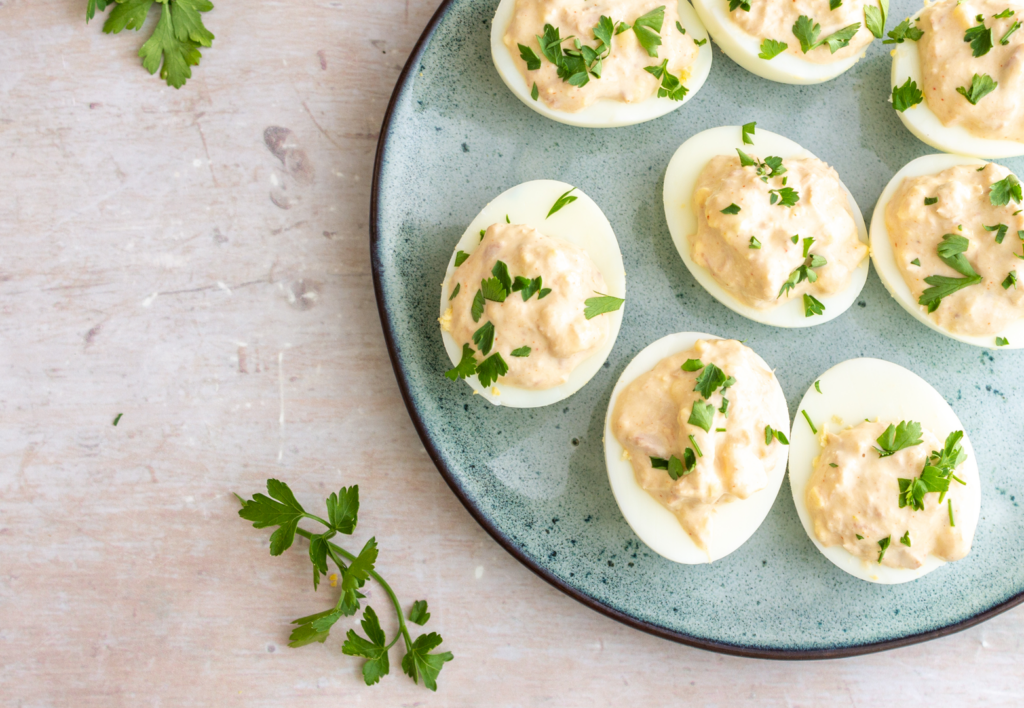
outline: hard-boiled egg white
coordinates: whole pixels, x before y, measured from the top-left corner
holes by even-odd
[[[988,348],[996,348],[996,336],[1005,337],[1009,343],[998,349],[1012,349],[1024,347],[1024,320],[1019,320],[1002,332],[989,336],[974,336],[951,332],[942,328],[929,316],[925,307],[921,306],[913,296],[896,262],[885,220],[885,213],[887,206],[905,178],[910,178],[934,174],[958,165],[985,165],[985,161],[974,158],[948,154],[932,154],[915,159],[903,167],[890,181],[879,198],[872,216],[870,232],[870,250],[875,269],[887,290],[905,310],[925,325],[944,335],[965,343]]]
[[[603,435],[606,465],[611,489],[624,518],[640,539],[653,550],[669,560],[687,564],[709,563],[729,555],[747,541],[759,527],[771,509],[785,475],[786,458],[782,457],[777,467],[769,473],[768,485],[748,498],[719,505],[713,514],[711,539],[706,550],[700,549],[683,529],[675,515],[663,506],[638,484],[631,463],[623,458],[624,449],[611,430],[612,415],[620,393],[638,377],[650,371],[665,358],[693,347],[698,340],[716,340],[722,337],[703,333],[685,332],[666,336],[652,343],[638,353],[622,373],[612,392],[607,411]],[[788,411],[784,394],[776,378],[776,396],[766,404],[773,407],[775,414],[789,422]],[[767,370],[772,369],[758,356],[757,361]]]
[[[713,40],[725,54],[742,67],[760,77],[786,84],[815,84],[830,80],[849,70],[864,55],[863,51],[851,57],[826,64],[821,64],[807,61],[796,55],[785,52],[769,60],[759,58],[762,38],[751,36],[731,20],[728,0],[693,0],[693,4],[700,19],[711,33]],[[791,43],[794,39],[785,40]]]
[[[664,203],[667,222],[675,245],[686,266],[697,281],[717,300],[735,312],[757,322],[779,327],[796,328],[823,324],[841,315],[855,302],[866,281],[869,266],[867,257],[852,274],[849,286],[844,291],[819,299],[826,307],[823,315],[806,318],[801,298],[793,298],[770,310],[759,310],[741,302],[718,283],[708,270],[697,264],[691,259],[689,237],[697,231],[697,218],[693,204],[694,187],[701,172],[707,163],[717,155],[735,156],[737,148],[763,159],[767,156],[778,156],[784,159],[814,157],[811,153],[792,140],[759,128],[753,137],[754,145],[743,145],[741,126],[723,126],[698,133],[682,144],[674,154],[667,168],[664,185]],[[849,190],[844,186],[861,241],[867,244],[868,236],[861,212]]]
[[[602,274],[607,285],[607,295],[625,299],[625,271],[620,249],[610,223],[594,201],[577,188],[572,194],[578,198],[547,218],[548,213],[558,198],[573,186],[554,180],[536,180],[520,184],[506,191],[487,204],[470,223],[453,251],[441,289],[440,312],[442,318],[449,305],[451,277],[455,269],[455,255],[460,250],[471,254],[480,243],[480,230],[508,219],[511,223],[529,225],[548,237],[563,241],[584,249]],[[577,366],[564,384],[544,390],[531,390],[505,385],[499,380],[493,387],[483,388],[475,375],[464,380],[477,393],[495,405],[527,408],[549,405],[570,396],[585,385],[601,368],[613,346],[620,328],[626,304],[617,311],[599,316],[610,318],[609,335],[603,346]],[[454,366],[461,358],[461,348],[447,331],[441,330],[444,346]]]
[[[515,0],[500,0],[491,28],[491,55],[498,73],[513,94],[529,107],[548,118],[569,125],[592,128],[605,128],[627,126],[655,119],[677,109],[694,97],[706,81],[712,63],[712,48],[707,42],[699,48],[697,59],[685,84],[689,91],[682,101],[654,96],[644,101],[633,103],[602,99],[577,112],[568,112],[551,109],[541,101],[531,98],[531,89],[503,39],[515,13]],[[687,33],[697,40],[707,40],[707,33],[696,13],[686,0],[678,0],[678,11],[680,21]]]
[[[1024,143],[1007,140],[982,138],[959,126],[944,126],[929,108],[927,97],[922,102],[902,112],[897,112],[902,122],[914,135],[927,144],[943,152],[994,159],[1024,155]],[[909,40],[894,46],[891,74],[892,87],[902,86],[910,78],[923,92],[922,72],[917,42]],[[913,26],[920,15],[920,10],[911,18]]]
[[[933,433],[941,443],[951,431],[965,430],[961,444],[968,457],[955,472],[966,484],[956,522],[968,544],[973,538],[980,514],[981,489],[976,458],[964,426],[940,394],[924,380],[909,370],[890,362],[871,358],[845,360],[819,376],[817,389],[813,384],[801,400],[790,436],[789,479],[797,512],[807,534],[821,553],[839,568],[863,580],[885,584],[903,583],[921,577],[946,563],[930,554],[922,566],[916,569],[891,568],[855,557],[840,545],[825,547],[817,540],[806,504],[806,491],[813,469],[814,461],[822,452],[820,437],[824,429],[834,433],[868,419],[893,421],[914,420]],[[814,433],[804,416],[804,410],[819,432]]]

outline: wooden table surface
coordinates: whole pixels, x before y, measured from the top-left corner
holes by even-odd
[[[721,656],[660,640],[616,623],[562,595],[510,557],[474,523],[431,464],[410,422],[392,373],[375,306],[368,253],[368,208],[373,156],[386,103],[406,58],[438,0],[268,0],[257,4],[220,1],[205,21],[218,37],[183,90],[173,90],[138,65],[142,34],[103,35],[100,21],[84,24],[85,0],[0,0],[0,666],[0,703],[6,706],[392,706],[793,705],[1021,705],[1024,699],[1024,606],[949,638],[886,653],[830,662],[780,663]],[[399,673],[400,651],[392,650],[393,673],[373,688],[362,685],[358,661],[341,653],[341,630],[322,645],[288,648],[289,620],[331,606],[335,590],[313,592],[304,539],[280,559],[267,554],[268,533],[239,520],[232,492],[257,493],[269,476],[287,481],[305,505],[321,511],[327,492],[358,482],[364,503],[353,546],[375,534],[381,549],[378,567],[406,603],[425,597],[454,660],[443,670],[436,695]],[[369,597],[389,628],[393,626],[382,591],[370,586]]]

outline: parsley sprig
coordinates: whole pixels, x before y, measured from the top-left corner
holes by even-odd
[[[919,298],[919,304],[926,307],[929,313],[934,312],[941,305],[941,300],[964,288],[977,284],[982,281],[982,277],[976,273],[964,254],[971,244],[967,238],[956,234],[944,234],[942,243],[938,245],[938,255],[942,261],[966,277],[956,278],[935,275],[926,277],[925,281],[930,287],[925,290]]]
[[[959,443],[963,436],[963,431],[954,431],[947,436],[943,449],[931,452],[920,475],[911,479],[899,478],[899,508],[910,506],[912,510],[924,510],[924,496],[929,493],[940,493],[939,504],[941,504],[952,480],[965,484],[960,478],[955,475],[955,469],[968,458]]]
[[[989,52],[993,47],[994,42],[992,28],[984,26],[984,15],[978,14],[975,19],[979,24],[966,30],[963,41],[971,45],[973,55],[975,58],[983,56]]]
[[[666,97],[672,100],[680,101],[684,99],[689,90],[686,86],[682,84],[681,78],[674,77],[667,69],[668,60],[666,57],[660,65],[644,67],[644,70],[651,74],[656,78],[661,80],[661,84],[657,92],[658,97]]]
[[[762,42],[760,46],[760,51],[758,57],[766,61],[774,58],[783,52],[788,48],[788,43],[766,38]]]
[[[817,281],[818,275],[814,270],[827,264],[827,260],[822,256],[808,253],[815,240],[813,237],[803,238],[803,254],[804,262],[790,274],[789,278],[782,285],[777,297],[780,298],[806,279],[811,284]],[[820,303],[822,311],[825,306]]]
[[[901,22],[892,30],[888,34],[888,39],[883,40],[883,44],[895,44],[904,43],[906,40],[917,41],[923,36],[924,32],[920,29],[910,24],[909,18]]]
[[[903,449],[921,444],[921,424],[915,421],[902,421],[896,425],[890,424],[877,439],[879,447],[874,448],[881,458],[890,456]]]
[[[341,591],[333,608],[292,621],[297,626],[291,632],[289,646],[299,647],[316,642],[325,643],[332,628],[342,617],[356,614],[364,597],[360,590],[370,578],[376,581],[392,601],[400,628],[389,644],[375,611],[367,604],[361,622],[365,637],[350,628],[342,647],[343,654],[367,659],[361,668],[366,685],[373,685],[390,672],[388,651],[402,638],[406,650],[401,663],[404,672],[418,684],[421,679],[427,688],[436,692],[438,675],[445,663],[454,659],[452,652],[430,653],[444,641],[439,634],[432,632],[412,639],[405,614],[393,590],[375,570],[378,552],[375,538],[369,539],[358,554],[353,554],[330,541],[339,534],[350,535],[356,528],[359,505],[358,486],[344,487],[326,499],[327,519],[306,512],[287,485],[275,479],[267,479],[267,495],[258,493],[248,500],[237,497],[242,506],[238,513],[241,518],[252,521],[255,528],[277,527],[270,537],[270,554],[277,557],[292,546],[296,534],[309,539],[309,558],[313,568],[314,592],[318,589],[321,576],[328,573],[328,559],[339,569]],[[416,601],[407,617],[409,621],[423,626],[430,618],[426,601]],[[326,526],[326,531],[316,534],[297,526],[305,518]]]
[[[924,98],[923,93],[919,88],[914,80],[908,77],[904,84],[900,86],[893,86],[892,91],[892,104],[894,109],[902,113],[912,107],[921,103]]]
[[[116,0],[87,0],[86,21],[91,21],[97,12],[103,12],[108,6],[114,6],[103,25],[103,33],[116,34],[125,29],[141,30],[155,2],[160,5],[160,16],[152,34],[138,51],[144,67],[151,75],[160,70],[160,76],[171,86],[177,89],[184,85],[192,75],[190,67],[199,65],[201,58],[201,47],[211,48],[215,36],[204,26],[201,15],[214,9],[213,3],[208,0]]]
[[[854,23],[820,39],[821,26],[808,16],[800,15],[791,30],[800,43],[802,52],[806,54],[822,45],[827,45],[832,54],[849,45],[850,40],[855,36],[861,25],[860,23]]]
[[[990,203],[994,206],[1007,206],[1011,200],[1019,204],[1022,202],[1022,191],[1021,184],[1015,175],[1010,174],[1002,180],[996,182],[991,185],[989,193]]]
[[[963,96],[972,105],[976,105],[984,97],[993,91],[998,87],[998,83],[987,74],[980,74],[975,73],[972,78],[970,86],[961,86],[956,88],[956,91]]]

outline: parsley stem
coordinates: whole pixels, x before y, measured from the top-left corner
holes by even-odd
[[[386,581],[375,570],[370,570],[369,574],[384,590],[392,601],[399,623],[400,635],[404,638],[407,650],[412,649],[412,641],[406,623],[404,613],[397,597]],[[350,562],[355,561],[357,557],[340,547],[328,541],[326,545],[329,553],[336,564],[342,566],[335,554],[339,554]],[[301,528],[296,528],[296,533],[310,540],[314,534]],[[313,518],[328,526],[326,522],[312,515],[306,514],[309,518]],[[399,635],[395,639],[388,647],[393,646]]]

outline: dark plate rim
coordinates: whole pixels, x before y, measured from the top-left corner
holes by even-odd
[[[441,475],[456,496],[477,523],[502,547],[517,560],[555,588],[588,607],[616,621],[658,637],[705,650],[741,657],[780,660],[815,660],[851,657],[899,648],[942,637],[970,628],[1024,602],[1024,591],[990,608],[962,621],[932,630],[895,639],[840,648],[808,649],[757,648],[714,641],[671,630],[636,618],[609,606],[571,586],[526,555],[468,498],[445,463],[413,401],[407,377],[400,364],[396,336],[385,305],[379,253],[380,236],[379,232],[380,184],[386,145],[397,103],[415,67],[419,62],[437,27],[455,0],[443,0],[419,38],[402,70],[388,104],[379,134],[372,177],[369,226],[372,275],[377,307],[388,352],[402,397],[421,441]]]

